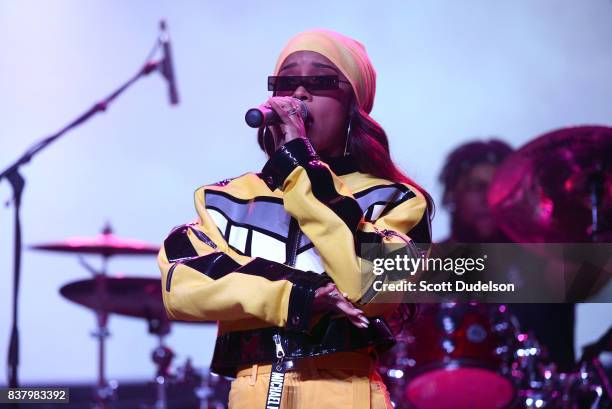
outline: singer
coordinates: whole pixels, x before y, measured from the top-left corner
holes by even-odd
[[[264,105],[278,116],[258,132],[259,146],[270,156],[260,173],[250,173],[200,188],[194,193],[198,221],[177,227],[168,235],[159,254],[164,304],[170,319],[197,321],[218,320],[219,326],[211,371],[236,378],[231,385],[229,408],[392,408],[385,387],[374,368],[378,352],[392,346],[395,340],[388,321],[398,306],[363,302],[364,290],[359,243],[430,243],[430,212],[432,205],[429,195],[395,166],[391,159],[387,137],[380,125],[369,116],[374,102],[376,74],[362,43],[328,30],[311,30],[296,35],[282,50],[272,76],[268,78],[268,89],[274,93]]]

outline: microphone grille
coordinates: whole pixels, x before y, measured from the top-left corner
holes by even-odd
[[[298,99],[301,109],[300,107],[300,112],[302,119],[306,119],[309,113],[308,114],[308,110],[307,106],[303,100]]]

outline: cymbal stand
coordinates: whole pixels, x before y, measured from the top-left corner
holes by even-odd
[[[589,226],[588,231],[592,242],[606,241],[605,239],[609,237],[607,235],[611,232],[605,230],[610,228],[609,221],[601,219],[601,208],[604,196],[605,183],[604,176],[604,169],[602,163],[597,163],[594,170],[589,177],[588,182],[591,210],[591,226]]]
[[[596,166],[597,170],[591,174],[588,181],[589,183],[589,190],[591,209],[591,226],[589,227],[589,231],[592,241],[597,241],[598,236],[601,232],[601,223],[599,215],[600,213],[601,200],[603,195],[603,174],[600,163]]]
[[[105,371],[106,354],[105,341],[111,335],[107,326],[109,314],[101,308],[95,310],[97,327],[90,335],[98,340],[98,365],[97,384],[94,393],[94,409],[106,409],[110,407],[110,402],[116,398],[116,390],[118,386],[116,381],[107,382]],[[93,275],[96,283],[96,297],[100,306],[105,306],[108,302],[106,294],[107,279],[107,268],[110,255],[104,254],[102,257],[102,266],[99,270],[90,265],[82,256],[79,256],[79,261],[81,265]],[[102,230],[102,234],[112,234],[112,229],[108,222]]]
[[[200,375],[201,379],[200,384],[194,391],[200,402],[199,409],[209,409],[209,399],[213,394],[213,390],[211,387],[211,376],[210,372],[207,367],[200,371]]]
[[[109,314],[101,309],[95,309],[97,325],[97,329],[90,334],[98,340],[98,380],[94,395],[95,403],[95,409],[106,409],[112,406],[110,402],[116,398],[117,381],[108,382],[106,378],[105,368],[106,358],[106,352],[105,341],[110,335],[107,325]],[[97,298],[101,306],[108,304],[106,288],[107,284],[107,268],[109,255],[102,255],[102,266],[101,270],[97,271],[87,264],[85,260],[81,258],[80,262],[93,274],[96,281],[96,288]],[[102,232],[104,234],[112,232],[111,226],[107,223]]]
[[[98,376],[97,385],[95,389],[94,396],[95,403],[94,408],[97,409],[106,409],[112,407],[110,402],[116,398],[117,381],[107,382],[105,372],[105,339],[111,335],[107,328],[108,313],[104,312],[100,310],[96,310],[97,328],[90,334],[98,340]]]
[[[152,359],[157,368],[155,379],[156,391],[156,400],[153,407],[155,409],[167,409],[167,384],[170,380],[169,368],[175,353],[164,344],[164,338],[170,331],[170,322],[166,319],[149,318],[148,321],[150,333],[158,337],[159,342],[157,347],[153,350]]]

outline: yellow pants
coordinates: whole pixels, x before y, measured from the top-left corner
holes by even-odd
[[[286,372],[281,405],[281,409],[345,409],[392,409],[387,390],[379,374],[375,371],[374,361],[369,355],[355,352],[344,352],[321,357],[307,358],[300,361],[300,369]],[[232,383],[229,398],[229,409],[264,409],[268,390],[271,365],[254,365],[240,370]]]

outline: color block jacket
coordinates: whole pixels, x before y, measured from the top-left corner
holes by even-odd
[[[197,222],[176,227],[166,239],[158,257],[161,272],[163,301],[170,319],[193,321],[217,320],[219,327],[212,367],[213,372],[233,376],[237,367],[257,363],[271,363],[275,358],[274,334],[280,334],[287,357],[292,358],[325,354],[368,347],[389,347],[394,341],[384,318],[389,305],[359,304],[368,286],[368,277],[361,264],[360,242],[399,243],[412,240],[422,243],[430,241],[430,228],[425,197],[416,189],[408,185],[389,181],[359,172],[349,156],[322,162],[307,139],[296,139],[282,146],[267,162],[261,173],[251,173],[196,189],[195,204],[198,216]],[[371,323],[368,329],[357,329],[344,318],[329,314],[313,316],[311,309],[315,289],[331,281],[367,314]]]

